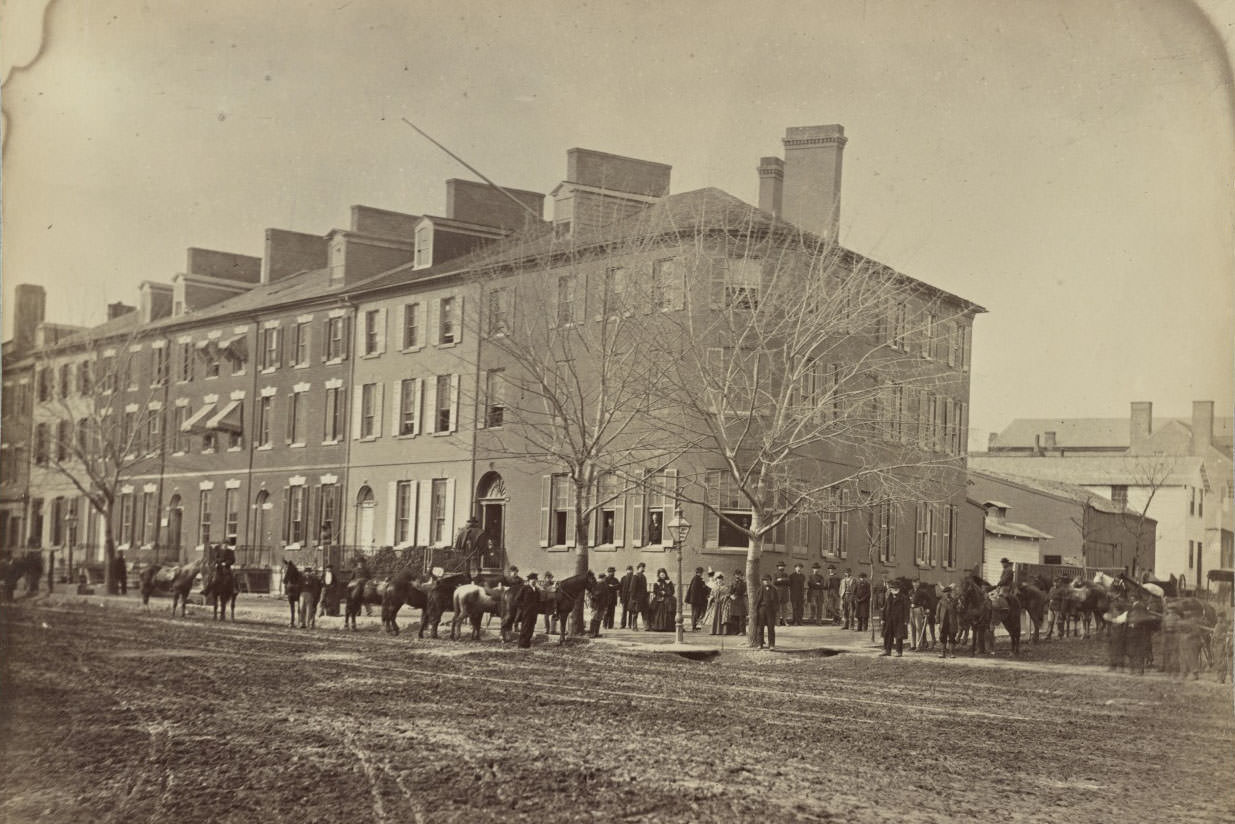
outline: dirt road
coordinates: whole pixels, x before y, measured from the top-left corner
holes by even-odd
[[[1235,733],[1229,686],[1107,674],[1100,669],[909,659],[738,652],[707,662],[584,642],[523,651],[489,642],[418,641],[369,632],[300,631],[254,622],[222,625],[121,612],[100,615],[62,604],[0,607],[2,726],[0,821],[488,822],[631,821],[1059,822],[1235,820],[1235,793],[1229,779]]]

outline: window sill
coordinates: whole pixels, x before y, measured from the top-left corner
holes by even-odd
[[[381,356],[382,352],[378,351],[368,352],[362,353],[359,357],[362,359],[373,359],[377,358]]]
[[[370,435],[368,436],[362,436],[356,439],[359,441],[366,443],[376,442],[380,437],[376,435]]]
[[[335,446],[341,443],[341,439],[334,439],[332,440],[325,440],[320,444],[323,446]]]
[[[255,451],[270,451],[274,448],[272,444],[267,443],[259,445],[255,448]]]
[[[413,439],[418,436],[417,433],[401,433],[394,436],[398,439],[404,440],[408,440]]]
[[[258,371],[260,375],[270,375],[276,372],[278,367],[264,367]]]
[[[459,341],[440,341],[435,345],[439,348],[452,348],[459,345]]]
[[[340,365],[345,361],[345,357],[338,357],[328,358],[324,361],[324,365],[329,366]]]
[[[403,347],[399,350],[402,354],[409,354],[418,352],[424,349],[424,345],[415,345],[417,346]]]
[[[296,449],[305,448],[306,443],[302,442],[287,443],[287,447],[291,449]]]
[[[712,545],[702,547],[702,552],[706,554],[720,554],[729,555],[740,554],[744,555],[748,552],[746,547],[721,547]]]
[[[563,545],[552,545],[545,548],[547,552],[566,552],[574,549],[575,548]]]
[[[434,437],[438,437],[449,436],[455,434],[455,430],[446,430],[442,431],[438,431],[431,433]]]
[[[306,369],[310,367],[310,365],[307,361],[302,363],[292,364],[292,368],[299,370]]]
[[[233,453],[238,453],[243,451],[243,447],[239,446],[234,447],[229,447],[226,452]]]

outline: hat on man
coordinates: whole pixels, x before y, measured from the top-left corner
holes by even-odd
[[[778,567],[783,567],[785,566],[785,562],[783,561],[778,561],[776,565]]]
[[[1011,562],[1008,558],[1004,557],[1005,558],[1001,558],[1000,563],[1003,564],[1010,564]]]
[[[607,573],[612,573],[616,572],[616,568],[613,566],[611,566],[607,568]]]
[[[526,580],[530,581],[533,580],[538,580],[538,574],[534,572],[529,572],[526,577]]]
[[[812,565],[812,569],[820,569],[821,567],[819,563],[815,563]]]
[[[695,570],[695,574],[701,574],[705,571],[703,567],[697,567]]]

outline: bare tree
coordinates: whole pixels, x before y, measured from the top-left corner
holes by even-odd
[[[93,337],[88,331],[42,351],[36,356],[36,384],[34,468],[66,481],[87,503],[89,510],[102,517],[105,555],[104,575],[107,592],[114,592],[119,584],[113,577],[121,488],[130,478],[153,467],[164,444],[165,412],[160,401],[165,376],[142,369],[139,340],[134,333],[111,338]],[[84,512],[77,515],[85,524]]]
[[[1148,514],[1161,488],[1170,484],[1178,466],[1178,458],[1160,453],[1142,455],[1129,455],[1125,457],[1128,493],[1135,491],[1135,503],[1130,495],[1126,505],[1135,517],[1130,520],[1121,518],[1121,523],[1134,542],[1134,550],[1131,574],[1135,576],[1142,561],[1141,554],[1144,548],[1148,534],[1156,529],[1156,521]]]

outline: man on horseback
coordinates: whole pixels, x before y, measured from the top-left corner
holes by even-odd
[[[1005,597],[1012,595],[1014,591],[1015,567],[1009,559],[1005,557],[1001,558],[1002,570],[1000,577],[995,587],[996,591]]]

